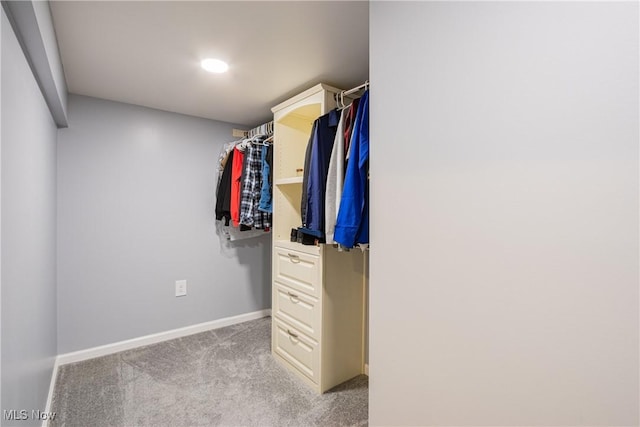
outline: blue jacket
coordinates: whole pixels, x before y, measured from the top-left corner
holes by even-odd
[[[351,152],[347,167],[343,191],[335,229],[334,240],[344,246],[351,247],[358,243],[369,243],[369,211],[368,188],[369,132],[369,117],[368,104],[369,92],[368,90],[361,96],[351,139]]]
[[[337,110],[333,110],[317,119],[314,125],[315,130],[311,142],[312,146],[308,153],[310,157],[308,171],[305,171],[305,176],[308,172],[308,178],[306,182],[306,197],[302,200],[303,224],[301,230],[306,233],[324,239],[325,211],[325,199],[326,183],[330,159],[340,115]]]
[[[273,150],[271,146],[263,147],[261,160],[262,164],[262,184],[258,209],[263,212],[272,213],[272,176],[270,164],[272,163]]]

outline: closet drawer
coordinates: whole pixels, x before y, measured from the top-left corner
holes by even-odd
[[[315,383],[318,383],[319,369],[319,347],[317,343],[303,334],[297,329],[275,318],[275,331],[274,340],[275,352]]]
[[[275,280],[286,285],[316,297],[320,297],[320,274],[319,257],[289,249],[276,247],[275,252],[274,268]]]
[[[275,295],[273,302],[273,308],[275,316],[293,325],[307,335],[317,340],[320,339],[319,329],[320,321],[320,308],[317,300],[284,285],[276,282],[274,291]]]

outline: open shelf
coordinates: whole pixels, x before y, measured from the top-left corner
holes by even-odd
[[[274,211],[278,213],[274,217],[272,229],[274,240],[290,240],[291,229],[300,227],[302,223],[301,216],[302,185],[275,185],[273,189],[274,207]]]
[[[304,167],[306,148],[310,138],[314,120],[319,116],[321,104],[310,104],[297,109],[292,110],[286,116],[278,118],[275,122],[275,131],[276,149],[274,153],[275,158],[274,181],[277,182],[283,178],[290,178],[299,176],[301,171]]]
[[[274,186],[273,190],[274,204],[273,235],[275,240],[290,240],[291,228],[297,228],[302,225],[301,210],[303,171],[307,146],[309,142],[314,121],[322,114],[322,98],[318,95],[306,98],[303,102],[289,106],[285,111],[277,114],[274,118],[275,145],[274,154]]]

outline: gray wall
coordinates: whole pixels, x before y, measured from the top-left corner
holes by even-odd
[[[56,139],[56,127],[43,97],[5,15],[2,10],[1,39],[1,176],[1,229],[2,375],[2,409],[44,410],[56,351]],[[21,421],[19,425],[30,425],[33,423]],[[16,423],[7,422],[2,425],[12,425]]]
[[[67,123],[67,88],[62,64],[58,49],[52,17],[48,1],[39,0],[35,1],[3,1],[2,6],[11,24],[21,46],[26,55],[27,61],[40,88],[54,120],[59,127],[65,127]]]
[[[220,147],[231,139],[232,124],[224,123],[87,97],[69,95],[69,128],[58,131],[58,255],[59,353],[65,353],[258,310],[270,307],[270,241],[268,236],[237,242],[229,248],[222,244],[215,232],[214,218],[216,171]],[[181,279],[188,279],[188,296],[176,298],[174,282]]]
[[[62,63],[59,52],[49,1],[38,0],[32,2],[44,52],[47,60],[46,67],[49,71],[60,107],[62,111],[61,114],[65,118],[67,114],[67,87]]]
[[[1,81],[2,73],[2,58],[1,60],[2,42],[3,38],[2,35],[5,19],[0,11],[0,411],[2,408],[2,347],[2,286],[2,228],[1,224],[2,216],[2,101],[2,85]]]
[[[638,195],[639,191],[638,4],[597,2],[371,2],[371,105],[371,205],[370,419],[371,425],[638,425],[639,307]]]

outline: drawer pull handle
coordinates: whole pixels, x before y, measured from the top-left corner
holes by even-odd
[[[293,300],[294,299],[299,300],[299,296],[295,294],[294,294],[291,292],[287,292],[288,296]]]
[[[296,338],[297,340],[298,336],[298,335],[292,332],[288,329],[287,328],[287,333],[291,336],[289,337]]]
[[[291,262],[298,263],[300,263],[300,259],[299,255],[294,254],[290,253],[288,253],[289,259],[290,257]]]

